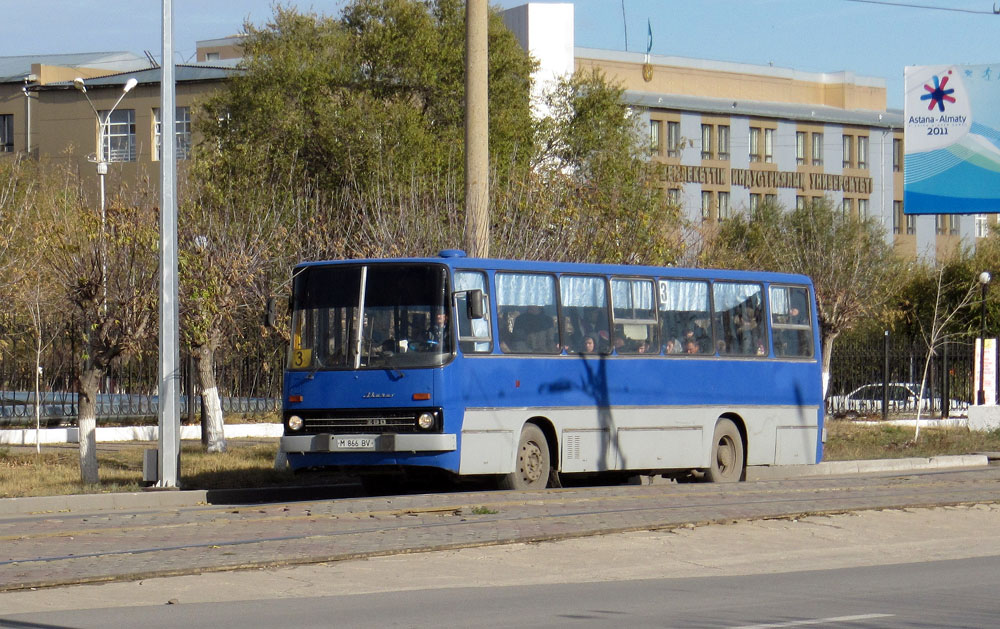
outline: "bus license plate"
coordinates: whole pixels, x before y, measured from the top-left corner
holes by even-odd
[[[335,445],[337,449],[351,449],[374,450],[375,446],[375,442],[374,438],[351,438],[337,437]]]

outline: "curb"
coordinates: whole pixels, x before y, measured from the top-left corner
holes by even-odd
[[[143,492],[64,495],[0,499],[0,516],[41,514],[59,512],[79,512],[124,509],[151,509],[219,504],[235,504],[316,499],[319,494],[337,489],[342,491],[345,486],[309,486],[211,490],[158,490]],[[751,481],[888,472],[903,472],[925,470],[984,467],[990,463],[986,454],[913,458],[825,462],[813,465],[755,466],[747,469],[747,480]]]
[[[886,472],[901,472],[942,469],[984,467],[989,464],[989,456],[982,454],[976,455],[959,455],[937,456],[928,458],[916,457],[912,458],[823,462],[813,465],[803,465],[750,467],[747,471],[747,480],[773,480],[800,477],[830,476]]]

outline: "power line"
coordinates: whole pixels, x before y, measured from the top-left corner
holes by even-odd
[[[885,0],[844,0],[842,1],[906,8],[912,8],[966,13],[975,14],[996,15],[1000,13],[995,7],[990,10],[981,10],[916,4],[897,2],[892,2]]]

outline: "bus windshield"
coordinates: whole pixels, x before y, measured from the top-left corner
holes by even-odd
[[[302,370],[335,369],[395,369],[401,367],[429,367],[442,365],[452,355],[452,342],[448,312],[448,275],[446,267],[435,265],[384,264],[380,265],[348,265],[314,266],[302,268],[294,280],[293,297],[292,340],[288,368]]]

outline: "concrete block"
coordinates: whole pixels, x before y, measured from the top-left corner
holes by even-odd
[[[968,426],[969,430],[984,431],[990,431],[1000,429],[1000,406],[995,405],[969,406],[968,415]]]

